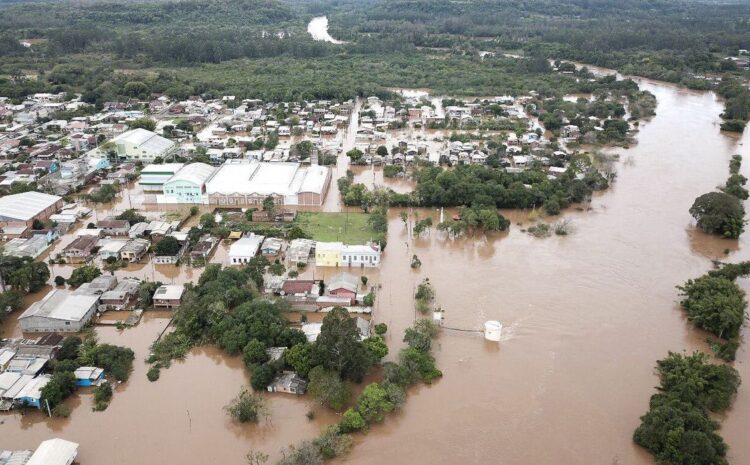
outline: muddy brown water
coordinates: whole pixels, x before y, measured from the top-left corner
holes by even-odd
[[[412,389],[405,409],[357,440],[357,446],[343,462],[363,465],[389,463],[551,465],[606,464],[653,464],[652,458],[632,442],[632,434],[657,383],[652,366],[669,351],[705,349],[705,335],[687,325],[678,305],[675,286],[710,269],[712,259],[749,260],[748,233],[739,241],[727,241],[696,232],[687,211],[695,197],[725,182],[731,154],[748,155],[749,136],[722,134],[718,127],[722,103],[713,95],[644,80],[640,83],[658,97],[657,117],[642,125],[636,147],[619,149],[618,180],[611,190],[594,198],[586,210],[565,212],[575,231],[568,236],[537,239],[520,230],[529,225],[528,212],[505,212],[514,222],[510,232],[453,240],[434,230],[420,238],[410,237],[396,210],[389,212],[389,239],[381,269],[366,271],[371,283],[381,284],[373,319],[389,324],[388,343],[395,354],[404,330],[414,321],[412,291],[423,278],[430,277],[446,315],[445,326],[478,330],[487,318],[505,322],[503,341],[498,344],[485,342],[478,334],[445,330],[436,343],[435,356],[445,376],[432,386]],[[186,359],[165,370],[155,384],[145,380],[147,348],[167,323],[170,313],[147,313],[138,327],[122,331],[112,328],[96,328],[100,340],[132,347],[137,357],[131,380],[119,386],[106,412],[91,412],[92,394],[84,389],[70,400],[73,412],[69,419],[47,419],[38,412],[0,415],[0,448],[34,448],[43,439],[61,437],[79,442],[81,464],[243,464],[248,449],[261,450],[277,458],[280,447],[310,438],[338,417],[318,409],[314,422],[304,416],[314,405],[308,397],[270,396],[273,414],[269,423],[246,426],[234,425],[221,409],[249,379],[241,361],[209,347],[193,350]],[[731,463],[750,463],[750,445],[745,438],[750,419],[750,393],[743,385],[732,409],[723,417],[721,432],[730,446]],[[748,347],[742,346],[735,366],[746,381],[750,379]],[[323,209],[333,211],[341,209],[334,185]],[[437,209],[410,210],[411,217],[439,216]],[[310,269],[302,275],[327,278],[335,271]],[[408,267],[412,254],[418,255],[423,265],[416,271]],[[372,168],[357,169],[357,178],[372,179]],[[16,334],[12,324],[6,324],[2,334]],[[223,249],[218,250],[214,260],[221,260]],[[750,279],[740,283],[750,291]],[[335,172],[343,176],[345,164]]]

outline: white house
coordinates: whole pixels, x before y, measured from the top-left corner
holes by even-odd
[[[264,240],[264,236],[256,235],[251,233],[251,234],[238,240],[230,246],[228,257],[230,264],[239,264],[248,263],[252,258],[256,256]]]

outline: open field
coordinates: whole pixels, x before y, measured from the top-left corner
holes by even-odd
[[[311,234],[314,240],[319,241],[340,241],[346,244],[362,244],[372,239],[375,235],[367,222],[369,215],[364,213],[318,213],[306,212],[298,214],[296,221],[302,228]]]

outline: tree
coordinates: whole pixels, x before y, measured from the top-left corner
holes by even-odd
[[[345,411],[339,424],[340,428],[342,432],[351,432],[358,431],[366,427],[366,423],[359,412],[353,408],[350,408]]]
[[[32,293],[37,292],[45,286],[50,277],[49,267],[46,263],[34,261],[29,257],[25,257],[21,258],[7,255],[0,255],[0,277],[6,285],[10,285],[14,290],[26,293]]]
[[[251,385],[254,390],[259,391],[265,391],[275,378],[277,370],[272,363],[266,363],[255,367],[252,371]]]
[[[320,333],[314,345],[314,358],[317,363],[334,370],[344,379],[360,382],[372,363],[364,345],[360,340],[360,332],[356,325],[356,320],[350,317],[347,310],[342,307],[334,307],[326,316],[323,321]]]
[[[140,128],[145,129],[149,131],[154,131],[156,127],[156,121],[152,119],[147,117],[143,117],[128,123],[129,129],[136,129]]]
[[[58,275],[54,278],[54,282],[56,286],[60,287],[65,285],[66,281],[64,277]]]
[[[323,431],[320,436],[312,442],[319,450],[324,459],[330,459],[346,455],[351,449],[353,445],[353,441],[350,435],[342,432],[340,425],[331,425]]]
[[[690,209],[690,213],[695,219],[699,228],[708,233],[714,233],[719,234],[727,238],[737,239],[744,230],[745,220],[744,221],[745,210],[738,198],[723,192],[712,192],[697,197]]]
[[[101,411],[106,409],[113,396],[113,391],[111,386],[107,381],[98,386],[94,390],[94,399],[95,403],[94,410]]]
[[[160,255],[172,256],[177,255],[182,247],[182,245],[175,237],[171,236],[166,236],[157,243],[155,247],[155,254]]]
[[[380,145],[376,150],[376,154],[380,156],[384,156],[388,155],[388,150],[386,146],[382,145]]]
[[[374,326],[375,333],[380,336],[384,336],[387,332],[388,328],[386,323],[379,323]]]
[[[423,319],[416,322],[413,327],[408,328],[406,329],[403,341],[407,343],[411,347],[424,352],[428,352],[431,348],[431,339],[437,335],[439,329],[431,320]]]
[[[356,148],[354,148],[346,152],[346,156],[349,157],[352,163],[357,163],[362,159],[363,153],[362,151]]]
[[[246,366],[251,367],[267,362],[269,358],[268,354],[266,352],[266,346],[260,341],[256,339],[253,339],[243,348],[243,359]]]
[[[260,419],[265,418],[269,412],[265,398],[257,394],[253,393],[244,387],[239,395],[228,404],[225,409],[232,418],[242,423],[249,422],[253,422],[257,423]]]
[[[744,299],[744,293],[735,282],[720,276],[706,275],[694,280],[689,280],[682,286],[678,287],[684,297],[681,304],[691,322],[721,338],[730,339],[738,336],[746,318],[745,309],[747,305]]]
[[[22,304],[22,295],[19,291],[13,290],[9,290],[0,294],[0,321],[5,317],[8,312],[16,310],[20,308]]]
[[[372,291],[364,297],[362,301],[363,305],[367,307],[371,307],[374,305],[375,299],[375,295]]]
[[[153,297],[157,289],[162,285],[161,282],[146,281],[142,281],[139,285],[138,290],[138,306],[142,308],[147,308],[151,306],[153,302]]]
[[[299,376],[307,378],[310,371],[313,367],[313,345],[306,342],[302,342],[295,345],[288,349],[284,354],[286,362],[292,367]]]
[[[390,402],[386,391],[382,386],[377,383],[370,383],[364,390],[358,399],[356,409],[367,424],[382,422],[386,414],[394,410],[395,406]]]
[[[351,389],[349,385],[340,379],[338,373],[332,370],[328,370],[322,366],[317,366],[309,372],[309,381],[308,389],[312,396],[322,404],[326,405],[339,412],[351,399]]]
[[[82,342],[81,338],[76,336],[68,336],[64,338],[64,339],[58,352],[57,359],[59,361],[71,360],[75,360],[79,357],[79,353]]]
[[[323,458],[319,449],[319,448],[309,441],[304,441],[298,446],[290,446],[282,451],[283,458],[277,462],[277,465],[323,465]]]
[[[275,201],[273,197],[271,196],[267,196],[263,201],[262,207],[264,211],[268,212],[270,216],[274,214],[273,213],[275,208]]]
[[[41,397],[44,403],[48,402],[50,408],[53,408],[63,401],[75,391],[76,387],[76,379],[74,373],[67,371],[61,371],[53,374],[50,380],[41,390]]]
[[[103,274],[96,266],[92,265],[84,265],[73,270],[71,277],[67,280],[68,284],[72,287],[77,287],[82,284],[87,283],[92,281]]]
[[[384,358],[388,353],[388,347],[385,342],[382,336],[377,335],[368,338],[364,340],[364,343],[373,360],[378,362]]]
[[[209,213],[204,213],[206,214],[201,215],[199,222],[199,223],[204,230],[209,230],[215,227],[216,226],[216,222],[213,214]]]
[[[103,368],[107,374],[111,374],[118,381],[126,381],[129,377],[134,359],[134,353],[131,349],[124,347],[107,344],[96,344],[96,340],[90,339],[85,341],[81,349],[81,355],[80,360],[82,365],[91,366],[97,366]]]
[[[141,222],[146,222],[146,217],[140,214],[134,209],[127,209],[120,214],[115,217],[119,220],[127,220],[131,226]]]

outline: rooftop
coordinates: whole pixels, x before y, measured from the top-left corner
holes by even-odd
[[[33,303],[19,318],[42,317],[60,320],[77,322],[82,320],[86,313],[98,302],[99,296],[73,294],[69,291],[60,289],[54,289],[44,297],[41,301]]]
[[[180,285],[162,285],[156,290],[154,295],[154,299],[169,300],[178,300],[181,298],[184,291],[184,286]]]
[[[62,199],[61,197],[33,191],[10,195],[0,197],[0,221],[27,221],[53,205]]]

